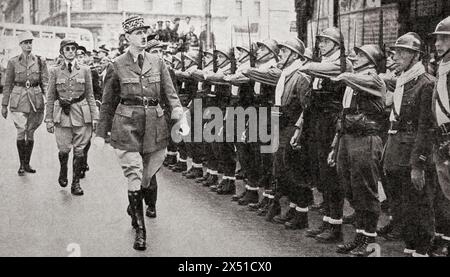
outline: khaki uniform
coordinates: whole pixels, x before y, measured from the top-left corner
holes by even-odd
[[[71,74],[65,63],[57,67],[50,69],[50,74],[47,98],[47,108],[45,118],[46,123],[53,122],[55,125],[55,135],[59,151],[63,153],[68,153],[73,145],[75,156],[83,156],[83,151],[92,136],[92,124],[93,120],[99,120],[99,115],[93,94],[92,79],[89,67],[80,64],[75,61],[74,60]],[[70,100],[77,99],[81,101],[72,100],[69,113],[65,113],[61,104],[62,101]]]
[[[5,76],[5,85],[3,91],[3,96],[2,105],[10,107],[11,114],[18,132],[17,140],[34,140],[34,132],[41,124],[43,119],[44,105],[44,94],[47,89],[48,73],[45,61],[41,59],[39,63],[39,57],[31,54],[27,57],[22,54],[11,59],[8,63]]]
[[[111,131],[111,146],[116,149],[124,174],[128,179],[129,190],[134,191],[141,189],[136,181],[142,179],[142,187],[148,188],[151,178],[159,169],[164,161],[164,157],[170,134],[169,125],[169,115],[164,109],[167,102],[172,113],[172,118],[179,119],[183,111],[180,101],[176,93],[167,68],[162,59],[155,55],[143,52],[144,60],[142,70],[129,51],[117,58],[108,68],[105,80],[105,84],[99,124],[97,132],[97,136],[105,138],[108,131]],[[136,165],[143,164],[144,175]]]

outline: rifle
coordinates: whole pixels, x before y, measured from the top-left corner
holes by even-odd
[[[385,73],[386,71],[386,46],[384,42],[384,37],[383,18],[383,10],[381,4],[380,4],[379,23],[379,35],[378,42],[379,46],[382,51],[383,55],[382,59],[380,62],[379,69],[379,73]]]
[[[214,43],[213,48],[213,71],[215,74],[218,70],[217,55],[216,49],[216,45]]]
[[[256,56],[254,52],[253,45],[251,39],[250,27],[249,18],[248,19],[248,29],[249,47],[249,51],[250,67],[252,67],[252,68],[256,67]]]
[[[231,74],[235,74],[237,69],[237,62],[235,54],[235,50],[233,44],[233,34],[231,31],[231,42],[230,57],[230,61],[231,65],[230,68]]]
[[[204,56],[203,47],[203,42],[201,42],[200,45],[198,58],[197,62],[198,66],[198,69],[201,70],[203,69],[203,54]]]
[[[313,53],[313,62],[321,62],[321,58],[319,45],[319,41],[317,38],[319,31],[320,10],[321,8],[321,1],[318,1],[318,6],[317,19],[317,23],[315,36],[315,43]]]
[[[181,53],[181,70],[184,72],[186,70],[185,63],[185,56],[183,50]]]
[[[340,36],[340,65],[341,73],[344,73],[346,70],[347,65],[346,62],[346,52],[344,39],[341,28],[342,28],[341,23],[341,18],[340,7],[338,7],[339,26]]]

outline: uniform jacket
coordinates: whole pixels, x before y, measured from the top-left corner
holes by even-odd
[[[183,111],[168,70],[163,60],[154,54],[144,53],[144,62],[142,70],[129,51],[120,56],[108,67],[104,90],[100,115],[100,120],[97,132],[98,136],[105,138],[108,131],[111,131],[111,146],[117,149],[134,152],[149,153],[165,148],[170,134],[169,125],[169,114],[162,109],[172,110],[172,119],[180,119]],[[140,105],[132,106],[120,104],[120,99],[128,99],[136,97],[144,97],[157,99],[160,104],[146,107]],[[168,107],[160,106],[168,102]]]
[[[404,85],[404,91],[401,106],[401,111],[397,120],[399,125],[411,130],[399,131],[393,135],[389,135],[384,155],[384,166],[385,170],[394,170],[409,167],[424,168],[431,160],[430,156],[432,143],[431,138],[433,124],[432,105],[432,97],[435,79],[432,75],[425,73]]]
[[[69,73],[65,62],[61,65],[50,69],[49,83],[47,97],[47,107],[46,111],[45,122],[51,122],[58,124],[62,127],[79,127],[91,124],[93,120],[99,120],[99,116],[98,109],[95,102],[93,91],[93,85],[90,68],[75,61],[72,69],[72,73]],[[59,99],[63,99],[65,100],[78,98],[84,95],[85,99],[71,105],[69,116],[62,111]],[[57,95],[60,95],[58,100]]]
[[[5,85],[3,89],[3,96],[2,105],[6,106],[9,104],[11,111],[28,113],[34,109],[37,111],[44,112],[44,95],[47,90],[48,76],[47,66],[44,59],[41,58],[41,68],[39,68],[38,56],[32,55],[31,53],[27,60],[24,55],[22,54],[9,60],[6,71],[5,81]],[[36,83],[40,83],[40,86],[27,88],[20,86],[16,86],[15,83],[24,83],[28,81],[32,84]],[[42,76],[40,81],[40,75]]]

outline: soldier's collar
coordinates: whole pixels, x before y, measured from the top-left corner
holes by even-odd
[[[19,57],[19,61],[20,61],[24,60],[25,56],[23,52]],[[35,60],[35,56],[31,53],[30,52],[29,56],[34,62]]]
[[[74,68],[78,70],[80,69],[79,64],[77,60],[78,59],[74,59],[71,63],[72,63],[72,68]],[[62,64],[61,69],[63,69],[63,70],[67,68],[65,67],[68,67],[69,60],[68,62],[65,58],[64,61]]]
[[[138,56],[141,54],[145,59],[145,50],[140,51],[142,52],[136,53],[136,55],[131,52],[133,51],[128,50],[128,52],[130,56],[134,62],[135,63],[137,63],[138,59]]]

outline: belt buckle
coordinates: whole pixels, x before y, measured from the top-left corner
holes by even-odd
[[[31,86],[31,84],[29,80],[28,79],[25,83],[25,86],[28,90]]]

